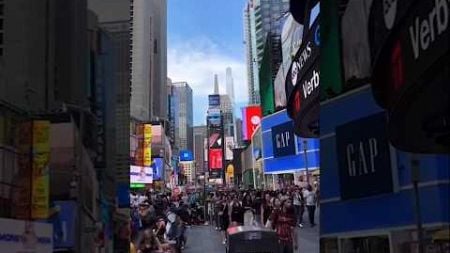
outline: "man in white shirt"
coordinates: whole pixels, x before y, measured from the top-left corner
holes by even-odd
[[[299,188],[296,188],[293,197],[293,203],[295,211],[295,213],[298,224],[299,227],[303,227],[303,223],[304,205],[304,201],[302,193]]]
[[[308,212],[309,219],[311,226],[312,227],[316,226],[314,217],[315,216],[316,202],[316,195],[314,191],[313,190],[311,185],[308,185],[306,189],[304,190],[303,194],[306,201],[306,205]]]

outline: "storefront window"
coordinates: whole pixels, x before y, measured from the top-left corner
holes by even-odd
[[[429,228],[424,230],[424,247],[425,253],[450,253],[450,235],[449,228],[441,227],[436,227],[434,228]],[[418,253],[419,251],[418,247],[417,234],[416,230],[405,230],[392,233],[392,240],[394,249],[393,252],[396,253]]]
[[[320,253],[337,253],[339,252],[338,243],[338,239],[336,238],[324,238],[320,240]]]
[[[389,240],[388,235],[382,235],[380,236],[361,237],[355,238],[351,238],[341,239],[342,248],[341,252],[350,253],[390,253]]]

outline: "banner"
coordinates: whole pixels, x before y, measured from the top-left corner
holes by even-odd
[[[53,234],[52,225],[47,223],[26,221],[22,220],[8,219],[0,218],[0,252],[5,253],[16,253],[20,252],[41,253],[46,253],[53,252],[53,242],[52,238]]]
[[[143,166],[149,167],[151,164],[152,159],[151,152],[152,132],[152,125],[150,124],[144,124],[144,132],[143,151]]]
[[[33,121],[33,152],[32,157],[33,161],[32,166],[32,199],[31,213],[33,219],[44,219],[48,218],[49,206],[49,172],[50,150],[50,121],[39,120],[37,121]]]
[[[274,157],[280,157],[284,156],[295,155],[296,151],[295,142],[295,137],[293,129],[293,125],[292,121],[275,126],[271,128],[272,140],[273,151]]]
[[[288,101],[287,111],[289,116],[294,120],[294,132],[301,137],[313,138],[318,136],[318,124],[320,104],[320,63],[319,59],[320,47],[320,30],[319,19],[315,19],[310,30],[308,31],[303,44],[296,55],[286,78],[286,94]]]
[[[55,201],[54,204],[59,207],[59,212],[53,215],[50,220],[53,224],[54,236],[54,249],[73,248],[75,245],[75,241],[77,213],[76,211],[77,205],[75,201]]]
[[[225,157],[227,161],[233,160],[233,155],[234,141],[234,137],[230,136],[228,136],[224,139],[226,139],[225,146]]]
[[[261,121],[261,114],[262,116],[261,107],[259,106],[249,106],[242,109],[243,111],[243,139],[246,140],[250,140],[252,135],[253,135],[254,130],[257,128]]]
[[[390,147],[387,139],[386,124],[386,114],[383,112],[336,127],[337,156],[338,160],[341,191],[341,196],[343,200],[365,197],[380,194],[392,192],[393,188],[390,154]]]

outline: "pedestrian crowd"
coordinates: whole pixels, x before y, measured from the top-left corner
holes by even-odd
[[[199,202],[199,193],[189,194],[182,194],[174,196],[170,194],[166,194],[151,192],[130,192],[130,252],[135,253],[180,253],[187,242],[185,234],[186,227],[194,224],[198,224],[202,218],[203,211],[201,211],[202,207]]]
[[[215,229],[222,232],[222,243],[226,245],[227,237],[226,232],[229,227],[244,225],[252,225],[264,227],[275,230],[283,253],[290,253],[297,249],[298,245],[296,231],[297,226],[303,229],[304,225],[303,217],[305,212],[308,212],[309,224],[312,227],[316,226],[315,217],[316,208],[318,205],[319,188],[308,185],[304,187],[297,186],[280,190],[272,191],[255,190],[243,191],[226,191],[210,193],[206,200],[208,212],[208,217]]]
[[[185,230],[192,225],[210,225],[222,233],[222,243],[227,244],[227,229],[231,227],[246,225],[265,227],[276,231],[277,237],[283,253],[293,253],[298,247],[296,227],[304,227],[303,215],[307,212],[310,227],[316,226],[315,217],[319,191],[317,187],[307,185],[303,187],[297,186],[274,191],[256,190],[227,190],[211,192],[203,199],[203,192],[181,193],[176,195],[151,192],[130,192],[130,199],[130,253],[181,253],[186,245],[187,240]]]

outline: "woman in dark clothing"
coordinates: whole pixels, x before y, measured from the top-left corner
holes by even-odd
[[[229,212],[230,197],[229,196],[225,196],[227,197],[224,197],[222,202],[221,203],[221,210],[219,213],[219,214],[221,218],[221,229],[223,237],[223,244],[227,243],[226,242],[226,230],[228,229],[230,221]]]
[[[295,231],[296,222],[294,209],[292,203],[291,199],[285,199],[281,205],[281,209],[277,212],[277,216],[273,224],[277,233],[280,245],[282,248],[281,253],[292,253],[297,250],[297,239]]]
[[[238,200],[237,197],[234,197],[233,201],[231,202],[230,217],[230,224],[235,225],[242,225],[244,222],[244,209]]]
[[[258,222],[257,223],[261,222],[261,216],[262,212],[261,208],[262,204],[262,194],[259,190],[256,194],[255,198],[252,204],[252,205],[254,212],[254,221]]]
[[[264,227],[272,212],[271,197],[269,193],[266,193],[261,205],[261,219],[262,227],[263,225]]]

